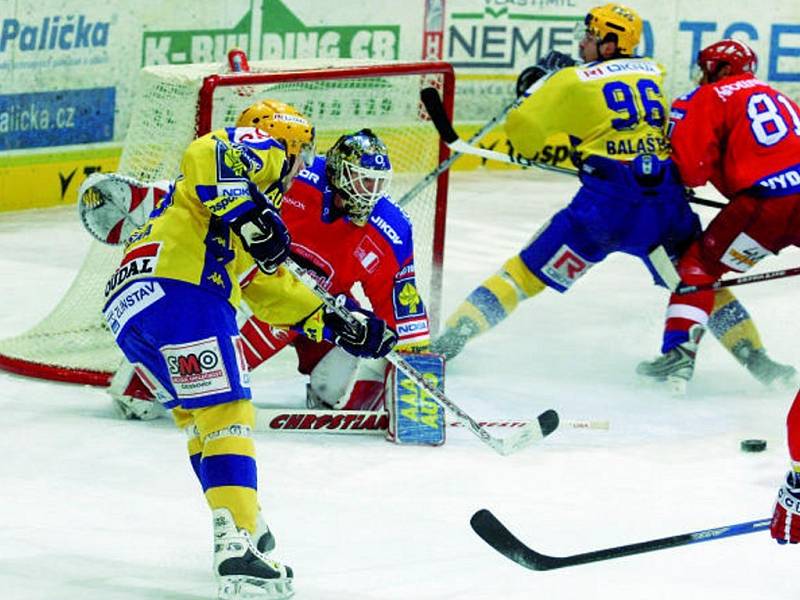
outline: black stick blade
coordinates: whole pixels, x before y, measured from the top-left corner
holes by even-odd
[[[452,144],[460,138],[453,128],[450,120],[447,115],[439,93],[435,88],[428,87],[421,90],[420,94],[421,100],[425,107],[433,123],[442,139],[448,144]]]
[[[556,411],[552,409],[549,409],[538,416],[539,423],[543,437],[546,437],[557,429],[559,425],[559,416]]]
[[[511,560],[531,570],[549,570],[559,566],[549,564],[548,557],[540,554],[529,548],[518,539],[487,509],[481,509],[472,516],[470,524],[475,533],[479,536],[490,546]]]

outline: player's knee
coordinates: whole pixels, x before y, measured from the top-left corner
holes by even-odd
[[[505,262],[502,269],[501,273],[505,275],[506,281],[513,285],[518,296],[521,299],[529,298],[541,292],[546,286],[528,267],[520,256],[516,255]]]
[[[255,410],[250,400],[240,400],[194,409],[191,412],[201,440],[206,444],[211,439],[228,437],[237,438],[250,438],[255,424]]]
[[[693,244],[680,258],[677,266],[677,270],[683,282],[690,285],[702,285],[713,283],[718,277],[713,266],[699,244]]]

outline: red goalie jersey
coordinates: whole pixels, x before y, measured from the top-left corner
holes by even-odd
[[[365,226],[357,226],[334,208],[332,188],[328,185],[325,156],[318,156],[312,166],[298,174],[284,198],[280,213],[292,236],[291,253],[294,260],[312,274],[330,294],[350,294],[354,284],[360,283],[373,311],[399,333],[398,349],[426,349],[429,342],[429,326],[426,310],[416,285],[411,222],[403,211],[386,197],[378,200]],[[241,327],[248,364],[252,369],[295,340],[302,373],[308,373],[331,346],[312,342],[294,332],[272,330],[267,324],[252,318]]]
[[[670,115],[673,152],[672,156],[686,185],[694,188],[710,182],[728,198],[745,191],[756,197],[774,197],[798,193],[800,189],[800,110],[794,101],[758,79],[752,73],[741,73],[701,87],[673,102]]]

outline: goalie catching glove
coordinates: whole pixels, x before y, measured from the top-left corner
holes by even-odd
[[[245,249],[253,258],[261,271],[268,274],[273,274],[281,263],[288,257],[289,253],[291,238],[287,228],[277,211],[271,204],[253,209],[235,220],[231,225],[234,230],[241,239]]]
[[[534,65],[523,70],[518,77],[516,85],[516,91],[517,97],[521,96],[542,77],[566,67],[574,66],[577,62],[566,54],[553,50],[551,50]]]
[[[380,358],[389,353],[397,342],[397,333],[372,312],[362,308],[344,294],[340,294],[336,299],[337,305],[348,311],[352,319],[346,319],[338,315],[334,309],[324,304],[295,328],[311,339],[318,342],[324,340],[334,343],[352,355],[364,358]]]

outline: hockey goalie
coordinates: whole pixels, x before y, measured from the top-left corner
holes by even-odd
[[[398,350],[407,353],[406,359],[420,372],[443,383],[444,358],[426,352],[429,344],[429,326],[426,308],[416,285],[411,221],[387,194],[392,174],[387,146],[369,129],[362,130],[341,136],[325,155],[316,155],[311,166],[299,173],[284,196],[281,215],[291,233],[291,257],[331,294],[340,295],[349,304],[367,301],[369,308],[398,332]],[[436,419],[425,418],[424,426],[412,416],[416,411],[403,411],[400,403],[410,401],[400,374],[384,359],[359,359],[326,342],[314,342],[298,330],[274,328],[242,310],[239,315],[240,330],[246,362],[251,371],[290,345],[297,354],[299,371],[308,377],[306,393],[309,408],[352,410],[377,410],[384,406],[389,414],[388,440],[400,443],[439,445],[444,442],[444,419],[438,406]],[[152,209],[170,201],[171,181],[146,184],[115,174],[94,173],[80,188],[78,205],[82,223],[95,238],[110,245],[136,239],[137,229]],[[119,413],[126,418],[147,420],[159,417],[164,411],[157,399],[165,393],[134,366],[124,361],[113,378],[109,391]],[[254,104],[243,112],[235,125],[262,128],[280,139],[280,128],[287,126],[282,103],[268,99]],[[259,302],[257,285],[251,285],[257,273],[255,266],[239,275],[246,302]],[[357,300],[353,292],[361,290],[364,297]]]

